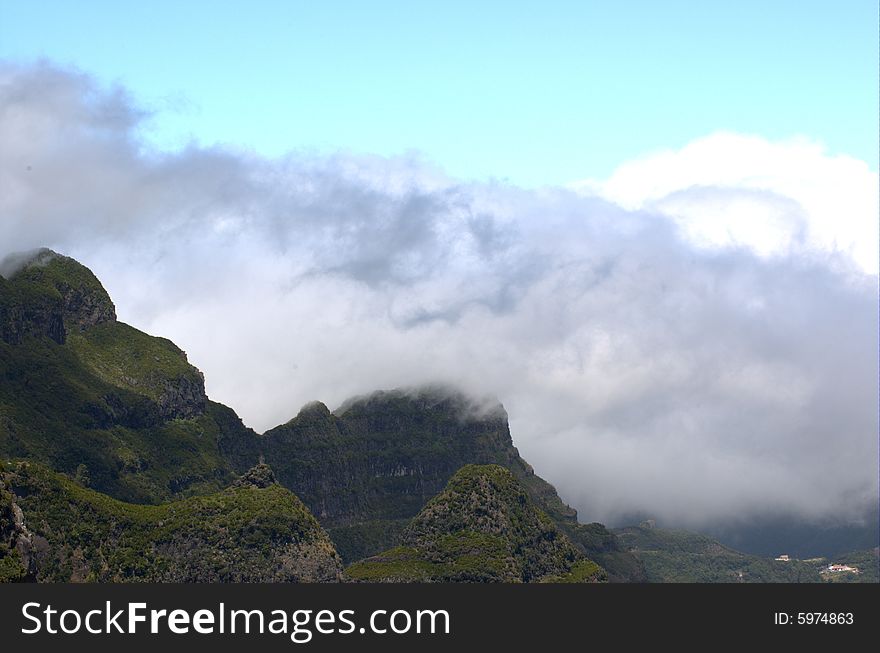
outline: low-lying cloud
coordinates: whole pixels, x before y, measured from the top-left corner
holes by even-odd
[[[610,180],[534,190],[454,180],[416,158],[292,155],[271,160],[243,151],[192,146],[172,153],[146,150],[138,136],[148,120],[122,89],[103,89],[87,76],[45,64],[0,66],[0,254],[47,245],[80,259],[99,275],[116,302],[120,319],[175,340],[205,373],[210,396],[234,407],[258,431],[287,420],[312,398],[336,406],[351,394],[430,382],[446,382],[503,399],[520,452],[587,518],[609,521],[634,511],[693,526],[745,516],[783,513],[811,519],[856,517],[878,497],[878,347],[875,206],[877,175],[860,162],[829,155],[811,142],[769,143],[759,138],[722,134],[698,141],[697,156],[687,149],[624,165]],[[706,172],[702,162],[732,158],[740,163]]]

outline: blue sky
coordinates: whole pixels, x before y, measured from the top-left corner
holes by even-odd
[[[175,149],[193,138],[203,146],[222,142],[273,156],[294,149],[395,155],[415,150],[457,178],[497,178],[528,186],[607,176],[621,162],[658,149],[679,147],[719,129],[755,134],[774,140],[802,134],[826,144],[831,153],[847,153],[877,168],[878,62],[877,3],[867,0],[828,2],[486,2],[165,2],[28,2],[0,0],[0,57],[24,62],[40,57],[93,74],[104,84],[122,83],[141,105],[156,111],[145,136],[160,147]]]

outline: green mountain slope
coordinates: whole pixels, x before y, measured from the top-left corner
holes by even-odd
[[[449,387],[433,386],[414,389],[380,392],[350,400],[333,414],[319,401],[308,405],[291,421],[267,432],[259,441],[261,456],[278,472],[279,480],[301,497],[328,530],[344,561],[352,562],[396,546],[406,526],[431,498],[441,492],[458,469],[469,464],[497,464],[509,470],[541,510],[548,514],[586,556],[603,564],[614,582],[645,581],[643,564],[619,544],[616,537],[601,524],[577,524],[577,513],[560,499],[554,487],[535,473],[513,444],[505,410],[497,401],[476,401]]]
[[[586,559],[549,516],[536,506],[525,489],[508,469],[495,465],[467,465],[457,472],[439,495],[431,499],[403,532],[400,546],[349,566],[346,573],[351,580],[393,582],[582,582],[604,580],[604,574],[596,564]]]
[[[257,467],[222,492],[154,506],[123,503],[81,486],[62,475],[32,463],[3,463],[0,467],[0,580],[135,582],[326,582],[339,580],[342,566],[329,538],[308,510],[291,492],[278,485],[267,466]]]
[[[602,559],[612,580],[644,580],[640,563],[602,525],[578,525],[575,511],[562,502],[552,485],[535,474],[513,445],[505,411],[498,402],[477,402],[450,388],[434,387],[411,391],[380,392],[348,402],[333,414],[321,403],[309,404],[293,419],[261,436],[244,426],[233,410],[206,398],[202,373],[188,362],[185,353],[166,339],[151,336],[118,321],[113,303],[98,279],[80,263],[45,249],[0,261],[0,433],[0,459],[23,459],[41,463],[115,499],[149,505],[216,492],[262,459],[273,467],[282,485],[295,492],[327,528],[344,560],[353,561],[393,547],[409,522],[464,464],[497,464],[507,468],[526,489],[532,500],[557,523],[589,558]]]
[[[228,414],[231,410],[207,400],[202,374],[188,362],[184,353],[167,339],[153,337],[117,321],[112,301],[92,273],[74,260],[43,249],[36,254],[0,265],[11,276],[0,279],[0,456],[40,461],[53,469],[88,480],[91,487],[121,499],[152,504],[183,495],[216,491],[231,482],[234,470],[241,472],[256,461],[255,456],[236,469],[221,452],[220,442],[253,441],[256,435]]]

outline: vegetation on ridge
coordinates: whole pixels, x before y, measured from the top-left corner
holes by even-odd
[[[405,530],[401,538],[402,545],[349,566],[345,572],[350,579],[360,581],[411,582],[594,582],[604,579],[604,572],[594,563],[588,561],[557,526],[551,518],[538,508],[510,471],[498,465],[466,465],[453,476],[442,493],[430,500]]]
[[[255,440],[255,434],[206,398],[201,373],[187,362],[185,354],[166,339],[155,338],[117,321],[111,300],[92,273],[74,260],[44,250],[29,258],[0,265],[3,270],[16,268],[9,278],[0,281],[0,456],[34,460],[72,476],[83,467],[92,488],[129,502],[156,503],[187,495],[217,491],[230,483],[236,471],[240,472],[256,462],[256,454],[235,468],[220,451],[219,441]]]
[[[540,509],[567,532],[581,552],[601,557],[613,580],[639,580],[639,562],[607,539],[610,535],[602,525],[577,525],[576,512],[560,500],[553,486],[535,474],[513,445],[504,410],[497,401],[480,404],[449,388],[434,387],[411,391],[380,392],[350,400],[334,414],[318,401],[305,407],[295,418],[259,437],[244,425],[233,410],[206,398],[202,375],[170,341],[148,335],[117,321],[112,301],[94,274],[76,261],[47,250],[0,261],[0,341],[0,459],[27,459],[77,479],[81,485],[128,503],[157,504],[221,491],[239,474],[263,459],[272,465],[281,484],[297,493],[329,532],[346,562],[393,548],[411,520],[464,464],[498,464],[509,470]],[[600,541],[602,550],[589,548]]]
[[[294,494],[278,485],[267,469],[256,468],[224,491],[155,506],[125,503],[83,487],[68,478],[31,463],[4,463],[0,465],[0,573],[6,580],[135,582],[311,582],[340,580],[341,562],[324,530]],[[23,522],[17,530],[8,518],[20,509]]]
[[[267,432],[259,441],[260,453],[277,472],[282,483],[294,490],[313,511],[337,543],[344,560],[351,561],[392,547],[406,521],[415,516],[429,499],[441,491],[456,471],[466,464],[497,464],[508,468],[526,488],[534,501],[556,520],[575,523],[576,512],[561,501],[553,487],[534,473],[513,445],[504,409],[497,403],[477,407],[464,395],[448,388],[430,387],[412,391],[379,392],[351,400],[334,414],[318,401],[305,407],[294,419]]]

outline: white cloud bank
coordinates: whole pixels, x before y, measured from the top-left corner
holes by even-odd
[[[581,193],[599,195],[630,210],[646,210],[664,214],[678,224],[689,241],[701,247],[745,246],[762,257],[796,254],[812,249],[840,252],[849,256],[865,273],[878,274],[880,191],[877,174],[864,162],[845,155],[829,155],[821,144],[802,137],[774,143],[756,136],[719,132],[688,144],[679,150],[654,153],[619,166],[607,181],[585,180],[570,185]]]
[[[828,154],[811,141],[776,143],[730,133],[711,136],[682,149],[622,165],[609,180],[566,189],[523,190],[508,186],[456,182],[417,160],[351,156],[316,158],[295,154],[277,161],[229,151],[191,147],[175,154],[143,151],[136,134],[144,118],[121,90],[101,90],[89,77],[45,65],[0,67],[0,253],[46,245],[74,256],[95,270],[113,296],[121,319],[177,342],[206,374],[209,395],[234,407],[254,428],[264,429],[291,418],[306,401],[318,398],[333,406],[353,393],[444,380],[503,399],[521,452],[588,519],[607,520],[636,510],[691,526],[777,512],[805,518],[854,517],[877,498],[877,174],[858,161]]]

